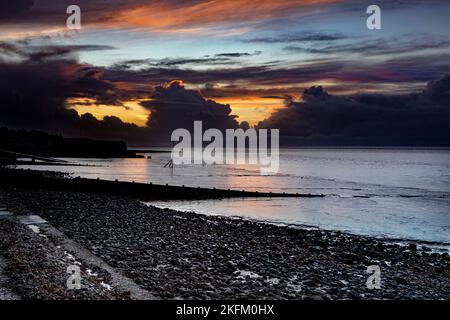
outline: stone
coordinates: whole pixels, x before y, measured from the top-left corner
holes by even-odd
[[[19,218],[20,222],[26,225],[29,225],[34,224],[32,225],[39,224],[45,224],[48,222],[45,220],[37,215],[30,215],[28,216],[23,216]]]
[[[7,211],[1,211],[0,209],[0,217],[8,217],[13,215],[11,212]]]
[[[403,285],[407,285],[408,283],[409,282],[405,279],[401,277],[395,277],[395,281],[399,284]]]

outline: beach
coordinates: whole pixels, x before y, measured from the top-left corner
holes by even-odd
[[[59,231],[157,299],[281,299],[286,300],[319,299],[450,299],[450,256],[446,253],[432,253],[429,248],[413,244],[401,245],[388,240],[310,228],[292,227],[232,218],[202,215],[191,212],[182,212],[150,206],[134,198],[87,192],[60,191],[31,188],[18,188],[1,186],[0,191],[0,203],[16,216],[38,215]],[[65,288],[67,276],[64,261],[64,251],[57,250],[57,241],[3,218],[0,222],[1,238],[1,254],[8,265],[4,269],[10,280],[7,287],[25,299],[131,299],[128,292],[114,288],[108,281],[108,272],[98,269],[96,278],[86,271],[89,267],[80,259],[88,288],[80,291],[69,291]],[[366,273],[368,266],[378,266],[381,271],[381,289],[369,289],[366,284],[370,274]]]

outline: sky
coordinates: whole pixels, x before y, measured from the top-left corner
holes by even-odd
[[[72,135],[124,139],[133,143],[146,143],[142,135],[164,138],[169,131],[179,126],[189,127],[191,121],[200,120],[219,128],[257,126],[271,128],[278,127],[297,142],[309,139],[316,143],[348,143],[359,132],[365,133],[356,142],[373,144],[389,142],[377,132],[379,128],[395,135],[394,143],[413,143],[411,133],[423,144],[446,144],[450,139],[441,118],[448,115],[448,79],[445,75],[450,74],[450,2],[442,0],[376,1],[350,0],[166,0],[155,1],[133,0],[59,0],[17,0],[12,3],[0,4],[0,125],[18,128],[40,129]],[[382,30],[369,30],[366,25],[368,6],[373,4],[381,8]],[[81,8],[81,30],[68,30],[66,8],[73,3]],[[425,141],[416,134],[430,125],[418,122],[425,116],[438,123]],[[397,117],[409,119],[410,127],[399,130]],[[382,125],[374,129],[374,113],[383,114]],[[398,114],[398,108],[406,108],[405,114]],[[333,125],[326,119],[346,124]],[[435,93],[437,87],[444,93]]]

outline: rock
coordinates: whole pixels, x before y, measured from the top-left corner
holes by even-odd
[[[311,246],[307,249],[311,252],[322,252],[323,250],[323,248],[319,246]]]
[[[243,262],[238,262],[236,266],[237,266],[237,268],[242,270],[246,270],[250,269],[250,267],[247,263]]]
[[[405,279],[401,277],[397,276],[394,279],[398,284],[403,285],[407,285],[408,283],[409,282]]]
[[[350,252],[346,252],[348,253],[343,253],[342,255],[346,261],[361,262],[365,262],[366,260],[364,256],[357,254],[356,254]]]

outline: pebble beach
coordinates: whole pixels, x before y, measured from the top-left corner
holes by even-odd
[[[286,300],[315,299],[450,299],[450,256],[446,253],[433,253],[414,244],[400,245],[391,241],[322,230],[283,226],[245,220],[206,216],[190,212],[180,212],[153,207],[135,199],[89,193],[10,188],[1,187],[0,192],[0,203],[16,215],[39,215],[60,231],[158,299],[281,299]],[[130,299],[128,293],[103,285],[109,281],[107,272],[100,277],[82,277],[87,284],[82,291],[67,291],[65,287],[67,275],[64,262],[67,257],[56,249],[57,241],[51,241],[29,229],[0,219],[0,254],[8,264],[4,269],[9,276],[8,288],[24,299]],[[368,289],[367,284],[369,266],[378,266],[381,271],[381,289]]]

